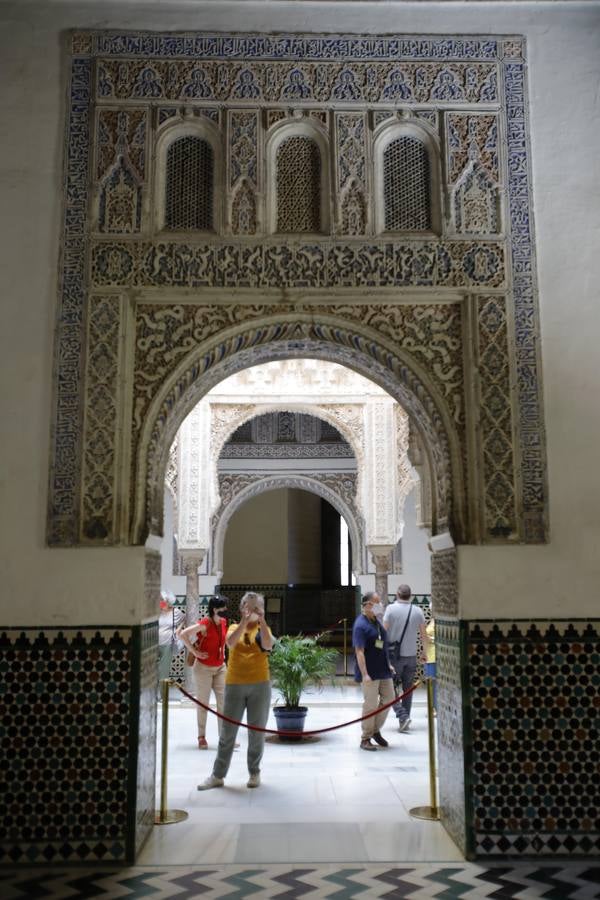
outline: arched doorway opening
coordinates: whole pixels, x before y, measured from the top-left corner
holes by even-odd
[[[310,488],[310,479],[298,479],[306,488],[284,487],[286,478],[263,479],[258,491],[241,498],[221,526],[224,531],[223,550],[223,576],[219,592],[229,598],[229,607],[234,616],[240,598],[246,590],[253,589],[262,593],[266,601],[267,620],[274,634],[324,634],[323,641],[339,651],[337,674],[345,674],[343,647],[349,633],[342,623],[352,623],[356,614],[358,593],[351,570],[351,543],[348,526],[340,511],[321,494]]]
[[[436,523],[447,522],[450,517],[450,505],[444,515],[439,502],[443,492],[440,488],[440,472],[451,472],[453,463],[449,449],[453,441],[445,439],[433,448],[426,442],[424,435],[435,434],[435,428],[441,428],[443,421],[441,416],[435,419],[435,426],[413,416],[409,417],[410,425],[410,458],[419,477],[419,494],[418,507],[428,531],[435,531]],[[207,579],[222,578],[225,573],[225,562],[223,550],[228,524],[235,512],[251,501],[251,497],[275,492],[285,484],[285,476],[270,474],[270,481],[266,481],[256,491],[256,481],[251,479],[236,494],[236,502],[228,504],[228,515],[212,518],[213,532],[210,537],[211,545],[205,567]],[[238,397],[238,407],[234,416],[228,418],[228,424],[222,435],[221,448],[234,435],[236,430],[247,428],[249,422],[258,414],[263,416],[274,412],[244,401],[248,398]],[[321,346],[310,346],[310,356],[302,356],[299,346],[285,346],[282,354],[280,346],[275,352],[275,360],[269,355],[267,361],[308,359],[332,361],[326,357],[326,349]],[[279,403],[274,409],[288,414],[303,415],[309,414],[296,397],[294,402]],[[383,438],[381,430],[373,429],[369,432],[375,443]],[[422,410],[426,405],[424,396],[415,401],[415,409]],[[157,423],[159,432],[170,417],[169,411],[164,409],[167,418]],[[307,483],[303,486],[314,493],[322,493],[322,484],[319,490],[313,492],[314,485]],[[352,536],[352,515],[345,515],[349,530]],[[187,409],[189,404],[180,394],[181,410]],[[379,368],[374,366],[382,381],[386,382]],[[359,536],[352,543],[360,547],[361,541]],[[378,574],[375,570],[371,575],[375,583]],[[377,565],[373,554],[367,554],[375,564],[377,570]],[[248,360],[254,360],[253,354],[248,354]],[[148,461],[154,459],[149,451]],[[445,469],[444,459],[450,468]],[[216,495],[220,495],[220,483]],[[309,481],[310,477],[305,474],[304,478]],[[236,371],[247,371],[248,367]],[[306,346],[301,348],[306,354]]]
[[[140,425],[136,456],[138,467],[133,512],[133,533],[141,538],[148,530],[161,532],[162,500],[156,489],[168,466],[169,448],[183,420],[205,395],[225,378],[265,362],[303,359],[322,360],[344,366],[362,375],[386,391],[407,412],[411,438],[411,455],[421,479],[420,507],[433,538],[449,529],[457,540],[468,534],[470,527],[463,479],[464,453],[460,429],[445,400],[419,364],[390,340],[367,328],[351,328],[340,318],[316,325],[310,317],[297,314],[226,329],[217,339],[209,340],[194,348],[163,380]],[[460,635],[448,628],[447,681],[447,705],[438,718],[441,759],[446,751],[454,771],[440,786],[442,812],[449,810],[445,823],[460,840],[464,813],[464,793],[456,771],[457,746],[456,737],[460,717],[461,687],[453,667]],[[456,609],[456,569],[452,549],[446,549],[432,558],[433,594],[437,591],[447,610]],[[375,426],[372,431],[375,446],[381,446]],[[382,562],[389,568],[387,548]],[[444,664],[440,668],[440,686],[444,675]]]

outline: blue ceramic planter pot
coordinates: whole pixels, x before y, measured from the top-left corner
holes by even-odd
[[[291,735],[282,735],[279,739],[283,742],[292,742],[301,740],[305,719],[308,711],[307,707],[303,706],[292,708],[275,706],[274,711],[278,730],[282,731],[299,732],[298,737]]]

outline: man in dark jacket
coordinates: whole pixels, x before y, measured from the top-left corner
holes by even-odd
[[[394,697],[393,680],[393,671],[389,662],[386,632],[379,620],[383,613],[383,608],[378,593],[369,592],[362,598],[362,612],[354,622],[352,639],[355,652],[355,680],[362,683],[364,701],[362,711],[363,717],[392,701]],[[388,742],[381,734],[381,729],[387,717],[389,709],[385,709],[376,715],[364,720],[362,724],[362,734],[360,746],[363,750],[374,751],[381,747],[388,747]]]

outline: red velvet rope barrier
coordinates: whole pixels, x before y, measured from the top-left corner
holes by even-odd
[[[403,694],[396,696],[393,700],[364,716],[336,725],[310,731],[284,731],[259,727],[238,721],[214,710],[200,701],[175,682],[169,682],[175,686],[189,699],[207,711],[228,723],[261,733],[296,737],[317,735],[337,730],[366,720],[389,708],[413,692],[422,682],[418,681]]]

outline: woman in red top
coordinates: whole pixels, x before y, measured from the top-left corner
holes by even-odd
[[[227,621],[222,617],[226,610],[226,598],[211,597],[208,606],[208,616],[181,631],[180,637],[187,648],[196,657],[192,671],[197,699],[208,706],[212,689],[216,699],[217,711],[222,713],[224,696],[226,669],[224,655],[227,627]],[[198,705],[197,710],[198,734],[198,749],[209,749],[205,734],[207,715],[207,711]],[[219,735],[221,731],[222,720],[218,719]]]

